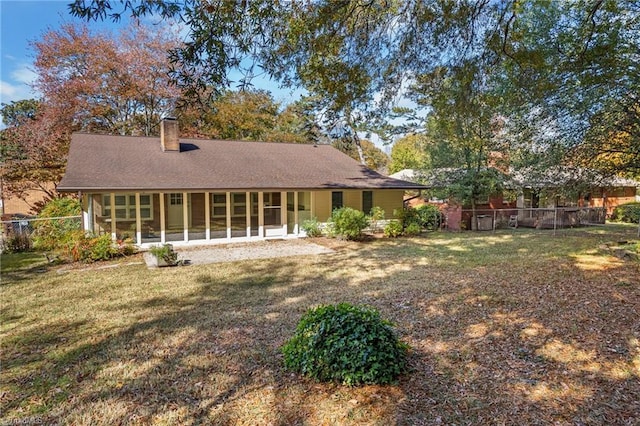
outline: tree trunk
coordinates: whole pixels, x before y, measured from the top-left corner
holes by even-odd
[[[472,199],[471,202],[472,213],[471,222],[471,229],[472,231],[476,231],[477,229],[477,221],[476,204],[475,199]]]
[[[353,130],[354,134],[353,140],[356,147],[360,161],[362,165],[366,166],[366,160],[363,151],[360,139],[357,134],[357,133],[354,128]]]

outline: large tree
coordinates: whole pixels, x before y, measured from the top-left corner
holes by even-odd
[[[360,142],[362,150],[362,154],[364,158],[364,165],[371,169],[383,173],[388,173],[389,156],[372,142],[363,138]],[[348,155],[352,158],[358,161],[361,161],[360,154],[357,149],[351,138],[340,138],[333,140],[332,144],[335,148]]]
[[[149,135],[158,133],[158,123],[163,116],[172,113],[180,91],[169,83],[167,50],[176,46],[175,37],[134,24],[114,38],[106,33],[93,34],[84,26],[65,24],[58,30],[50,30],[32,44],[35,50],[35,69],[37,77],[34,87],[43,97],[38,100],[25,100],[2,106],[2,114],[6,129],[2,130],[1,161],[3,190],[20,197],[34,190],[42,191],[46,199],[57,196],[53,186],[61,179],[64,171],[71,133],[75,131],[87,131],[111,133]]]
[[[579,0],[563,2],[540,0],[512,0],[498,1],[476,0],[409,0],[278,2],[255,0],[248,2],[230,2],[225,0],[116,2],[107,0],[78,1],[71,5],[71,13],[90,19],[104,19],[127,11],[137,16],[148,12],[183,17],[190,31],[190,41],[173,52],[175,81],[197,93],[204,87],[226,87],[230,68],[243,70],[247,84],[258,68],[287,85],[301,85],[322,101],[318,108],[337,123],[352,129],[351,134],[357,143],[357,128],[388,114],[390,106],[410,83],[441,68],[452,69],[484,57],[497,76],[503,77],[501,89],[503,115],[511,125],[522,121],[525,128],[537,125],[527,121],[533,111],[545,123],[554,122],[556,134],[567,154],[564,160],[579,161],[576,155],[585,152],[584,159],[590,165],[593,158],[606,159],[611,136],[627,134],[624,152],[615,156],[613,171],[626,171],[640,163],[637,154],[637,128],[631,124],[637,106],[638,52],[640,45],[640,6],[636,0]],[[590,156],[594,150],[604,155]]]
[[[2,190],[20,198],[25,198],[28,193],[35,190],[42,192],[44,200],[58,196],[52,184],[60,180],[64,172],[66,154],[68,147],[70,132],[61,116],[51,109],[45,108],[42,103],[32,99],[2,105],[1,112],[6,128],[0,131],[0,175]]]
[[[395,141],[391,149],[390,158],[389,173],[395,173],[405,169],[426,169],[430,164],[429,158],[427,151],[428,137],[423,134],[410,134]]]
[[[502,142],[503,120],[498,112],[498,100],[494,94],[493,87],[494,83],[488,70],[489,64],[482,59],[468,61],[460,66],[440,68],[429,74],[424,74],[418,78],[414,88],[416,102],[430,104],[429,123],[430,138],[435,142],[426,147],[434,169],[444,166],[447,179],[449,196],[464,204],[470,205],[472,210],[472,229],[475,229],[476,204],[501,189],[503,175],[498,171],[505,166],[498,160],[507,157],[507,146]]]
[[[48,106],[58,109],[67,119],[74,130],[115,133],[125,135],[138,134],[149,135],[158,133],[158,125],[162,117],[173,113],[180,91],[170,83],[167,74],[169,70],[168,50],[178,45],[175,35],[133,23],[115,37],[109,33],[93,33],[84,25],[65,24],[58,30],[50,30],[32,44],[36,54],[35,69],[37,76],[35,87],[42,95]]]
[[[246,89],[234,91],[229,90],[222,93],[214,99],[208,100],[201,104],[186,104],[178,109],[178,115],[181,125],[181,135],[220,139],[263,141],[269,142],[312,143],[318,141],[319,133],[314,114],[303,99],[283,107],[280,103],[275,101],[271,93],[261,90]]]

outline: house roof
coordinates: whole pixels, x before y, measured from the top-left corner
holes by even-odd
[[[413,169],[403,169],[399,171],[389,175],[389,177],[396,179],[399,179],[409,181],[417,181],[418,179],[418,171]]]
[[[66,172],[57,189],[63,192],[113,190],[239,190],[290,189],[301,190],[326,189],[422,189],[422,185],[384,176],[366,167],[329,145],[300,144],[190,139],[180,139],[181,152],[163,152],[159,137],[118,136],[76,133],[72,137]]]

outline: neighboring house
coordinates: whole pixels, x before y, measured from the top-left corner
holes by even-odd
[[[508,214],[519,215],[518,222],[520,226],[553,227],[553,221],[557,221],[562,225],[574,223],[576,213],[569,210],[576,208],[590,208],[599,209],[590,216],[592,221],[604,223],[605,215],[610,216],[617,205],[635,201],[637,189],[640,185],[637,181],[616,177],[605,177],[586,169],[566,167],[557,167],[542,172],[528,171],[511,172],[504,186],[511,192],[517,194],[517,198],[505,198],[503,194],[495,194],[477,203],[476,210],[486,214],[493,210],[513,210]],[[403,170],[390,176],[424,184],[428,189],[441,189],[447,187],[451,176],[459,169],[438,169],[427,174],[412,170]],[[455,227],[459,216],[462,223],[467,223],[471,219],[445,203],[442,209],[448,219],[449,226]],[[544,213],[535,212],[534,209],[564,208],[559,218],[550,212]],[[410,200],[414,196],[410,194],[406,197],[411,205],[416,205],[418,200]],[[425,198],[418,202],[437,203],[438,200]]]
[[[513,174],[513,178],[521,190],[521,194],[516,205],[521,208],[585,207],[604,208],[607,216],[611,215],[616,206],[635,201],[637,190],[640,186],[640,182],[615,176],[602,176],[596,172],[581,168],[565,167],[558,167],[538,173],[528,171],[521,171]]]
[[[34,216],[35,210],[43,205],[49,198],[46,192],[41,188],[32,187],[32,189],[23,191],[20,195],[14,194],[7,191],[0,184],[0,209],[2,220],[9,220],[14,217],[25,217]],[[52,183],[47,183],[44,188],[48,191],[55,191],[55,185]]]
[[[58,191],[79,193],[82,201],[85,229],[97,234],[110,233],[114,239],[130,238],[141,246],[160,243],[196,244],[304,236],[301,226],[305,220],[316,217],[321,223],[328,219],[333,209],[346,206],[367,212],[374,206],[381,206],[390,219],[394,209],[402,208],[404,191],[421,189],[421,185],[384,176],[365,167],[331,146],[321,145],[189,139],[179,139],[177,121],[168,119],[161,122],[161,138],[78,134],[72,136],[66,173],[58,187]]]

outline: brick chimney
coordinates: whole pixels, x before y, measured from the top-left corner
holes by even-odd
[[[161,144],[163,152],[180,152],[180,146],[178,134],[178,121],[174,118],[164,118],[161,123],[160,130],[160,134]]]

